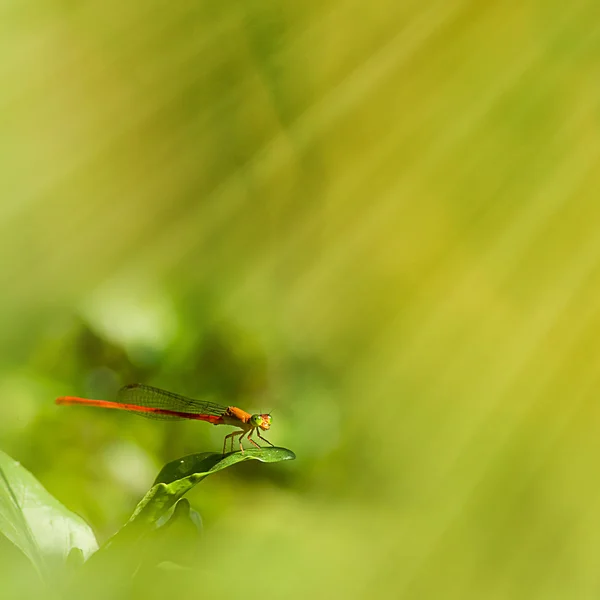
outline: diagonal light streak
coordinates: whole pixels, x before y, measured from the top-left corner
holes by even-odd
[[[292,152],[302,151],[322,135],[333,122],[344,117],[359,104],[387,77],[404,62],[409,60],[448,19],[459,12],[462,4],[455,2],[429,9],[407,29],[401,32],[388,41],[375,53],[358,66],[352,74],[327,94],[323,100],[313,105],[291,125],[290,129],[279,134],[255,154],[248,164],[236,170],[204,200],[215,208],[211,213],[211,228],[216,236],[245,200],[238,190],[249,170],[261,179],[270,178],[282,168],[293,156]],[[151,257],[146,259],[154,265],[158,264],[167,269],[198,246],[198,235],[194,224],[201,220],[205,209],[201,205],[196,213],[188,214],[178,222],[172,224],[171,228],[178,231],[177,240],[173,240],[171,231],[166,231],[163,237],[156,240]],[[295,139],[295,149],[290,149],[290,138]]]

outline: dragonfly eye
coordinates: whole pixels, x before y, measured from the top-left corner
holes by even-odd
[[[259,414],[255,414],[251,416],[250,421],[251,425],[255,427],[259,427],[262,423],[262,416]]]

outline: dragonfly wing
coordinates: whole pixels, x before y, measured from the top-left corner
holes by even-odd
[[[222,416],[227,411],[227,407],[207,401],[201,401],[147,385],[139,384],[132,384],[123,387],[118,391],[116,402],[124,405],[131,406],[131,411],[148,418],[162,420],[177,420],[193,418],[193,415],[205,415]],[[165,412],[140,411],[133,407],[143,407]]]

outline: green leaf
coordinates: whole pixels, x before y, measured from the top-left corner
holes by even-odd
[[[166,514],[181,497],[206,477],[240,462],[248,460],[256,460],[267,463],[272,463],[295,459],[295,455],[291,450],[276,447],[272,448],[248,449],[243,452],[236,452],[223,455],[216,453],[200,453],[186,456],[165,465],[157,477],[153,486],[137,506],[128,522],[111,539],[103,549],[115,545],[119,545],[140,539],[144,535],[155,528],[160,519]]]
[[[97,550],[98,546],[94,534],[85,521],[67,509],[44,489],[32,474],[6,454],[0,451],[0,532],[28,557],[42,576],[47,577],[58,567],[64,566],[73,551],[82,555],[84,559]]]
[[[177,520],[181,515],[177,511],[185,513],[189,506],[187,501],[175,506],[184,494],[207,476],[246,460],[255,460],[271,463],[295,459],[295,453],[284,448],[246,449],[243,454],[239,452],[231,453],[224,456],[217,453],[202,453],[189,455],[167,464],[160,472],[153,486],[140,502],[128,522],[87,561],[83,569],[78,572],[81,578],[78,584],[82,594],[90,585],[90,581],[106,584],[105,573],[110,571],[113,580],[118,582],[121,577],[130,576],[139,571],[146,557],[145,549],[152,553],[152,545],[148,534],[159,533],[174,515]],[[142,540],[150,542],[142,546],[138,543]]]
[[[199,534],[202,530],[202,520],[199,514],[191,506],[186,498],[181,498],[169,511],[165,513],[157,520],[156,525],[158,529],[163,530],[171,528],[182,522],[193,525],[194,530]]]
[[[136,573],[136,577],[144,578],[147,570],[152,570],[165,561],[177,564],[182,567],[192,565],[200,559],[201,546],[200,542],[202,529],[202,521],[200,516],[190,505],[186,498],[181,498],[169,511],[158,520],[156,524],[157,528],[150,531],[144,538],[144,542],[137,555],[141,567]]]
[[[204,453],[189,455],[165,465],[157,477],[154,486],[146,496],[138,505],[131,518],[130,522],[140,519],[148,523],[153,523],[181,497],[206,477],[226,468],[247,460],[256,460],[267,463],[272,463],[295,459],[295,455],[290,449],[276,448],[246,449],[244,453],[236,452],[223,455],[216,453]]]

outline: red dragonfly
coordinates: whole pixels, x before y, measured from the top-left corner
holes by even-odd
[[[261,430],[265,431],[270,429],[272,419],[270,414],[250,414],[239,408],[232,406],[224,406],[210,402],[197,400],[157,388],[140,384],[129,384],[119,390],[115,401],[99,400],[68,396],[56,398],[56,404],[67,405],[82,405],[129,411],[148,418],[164,420],[172,420],[191,419],[204,421],[217,425],[224,424],[241,428],[225,436],[223,448],[224,455],[227,441],[231,439],[231,451],[233,451],[234,439],[239,436],[240,452],[244,452],[242,441],[244,437],[259,449],[259,445],[252,437],[254,432],[262,440],[273,446],[274,445],[259,434]]]

